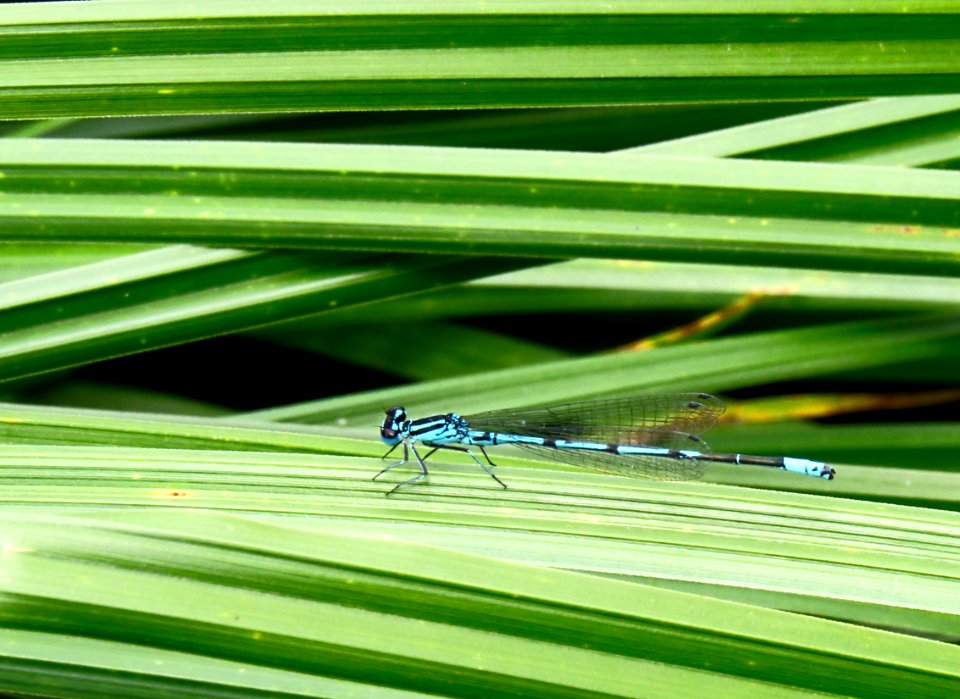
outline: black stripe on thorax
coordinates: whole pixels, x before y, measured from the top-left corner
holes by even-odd
[[[411,422],[410,429],[410,434],[414,436],[429,432],[443,426],[448,422],[446,416],[433,416],[435,417],[424,418]]]

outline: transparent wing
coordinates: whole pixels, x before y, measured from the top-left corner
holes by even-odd
[[[712,395],[701,393],[638,396],[626,398],[572,403],[554,406],[492,411],[465,417],[471,428],[486,431],[528,435],[562,439],[577,439],[631,445],[670,446],[671,435],[677,433],[697,434],[711,428],[724,411],[724,404]]]
[[[624,455],[586,450],[562,449],[538,445],[517,444],[513,445],[547,460],[558,461],[580,467],[632,477],[648,478],[658,480],[695,480],[701,478],[704,472],[704,462],[694,458],[672,458],[641,455]],[[661,446],[679,450],[709,451],[707,445],[697,436],[679,432],[661,432]]]

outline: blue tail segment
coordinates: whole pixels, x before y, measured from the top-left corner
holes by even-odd
[[[789,457],[783,457],[784,469],[790,472],[832,480],[835,476],[835,470],[831,467],[824,463],[805,459]]]
[[[494,411],[468,416],[449,413],[410,421],[403,407],[389,408],[381,427],[381,438],[390,448],[384,458],[401,445],[404,459],[382,469],[373,479],[409,462],[411,452],[420,470],[419,474],[395,486],[388,494],[426,478],[429,474],[425,462],[439,448],[466,452],[503,488],[507,487],[490,469],[495,466],[485,451],[487,446],[510,445],[559,461],[597,470],[630,476],[667,480],[691,480],[701,477],[708,462],[767,467],[829,480],[835,477],[836,470],[824,463],[795,457],[774,457],[712,453],[698,434],[713,426],[725,408],[719,399],[704,393],[689,393],[573,403],[549,407]],[[488,463],[483,463],[469,447],[478,448]],[[422,457],[417,449],[418,444],[431,449]]]

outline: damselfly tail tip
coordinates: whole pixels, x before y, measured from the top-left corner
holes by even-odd
[[[824,463],[801,458],[787,457],[783,457],[783,468],[788,471],[804,475],[823,478],[827,480],[833,480],[837,472],[832,467]]]

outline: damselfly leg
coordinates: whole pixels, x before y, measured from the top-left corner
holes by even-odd
[[[382,470],[370,480],[375,480],[385,473],[397,467],[408,463],[409,459],[409,453],[411,450],[422,472],[415,476],[394,486],[386,495],[389,495],[406,486],[411,485],[427,477],[429,473],[424,461],[416,449],[415,445],[403,443],[404,459],[388,466]],[[392,447],[382,458],[386,458],[393,450]]]
[[[496,467],[497,465],[493,463],[483,446],[478,447],[486,459],[489,464],[489,467],[485,464],[468,448],[450,445],[440,445],[432,447],[434,448],[424,456],[424,460],[439,449],[448,449],[463,452],[469,454],[477,463],[483,469],[499,484],[505,489],[507,489],[506,484],[497,477],[493,472],[490,467]]]
[[[478,447],[489,464],[489,467],[485,464],[468,448],[450,445],[441,445],[433,446],[431,450],[421,457],[416,449],[415,445],[409,445],[402,443],[404,455],[403,459],[386,467],[371,479],[375,481],[383,474],[397,467],[409,463],[409,451],[412,451],[421,469],[421,473],[414,477],[395,486],[387,495],[391,494],[400,488],[418,482],[429,474],[424,462],[439,449],[445,449],[468,453],[486,473],[505,489],[507,488],[506,484],[495,475],[490,467],[496,467],[482,445]],[[386,459],[401,443],[390,448],[380,459]]]

